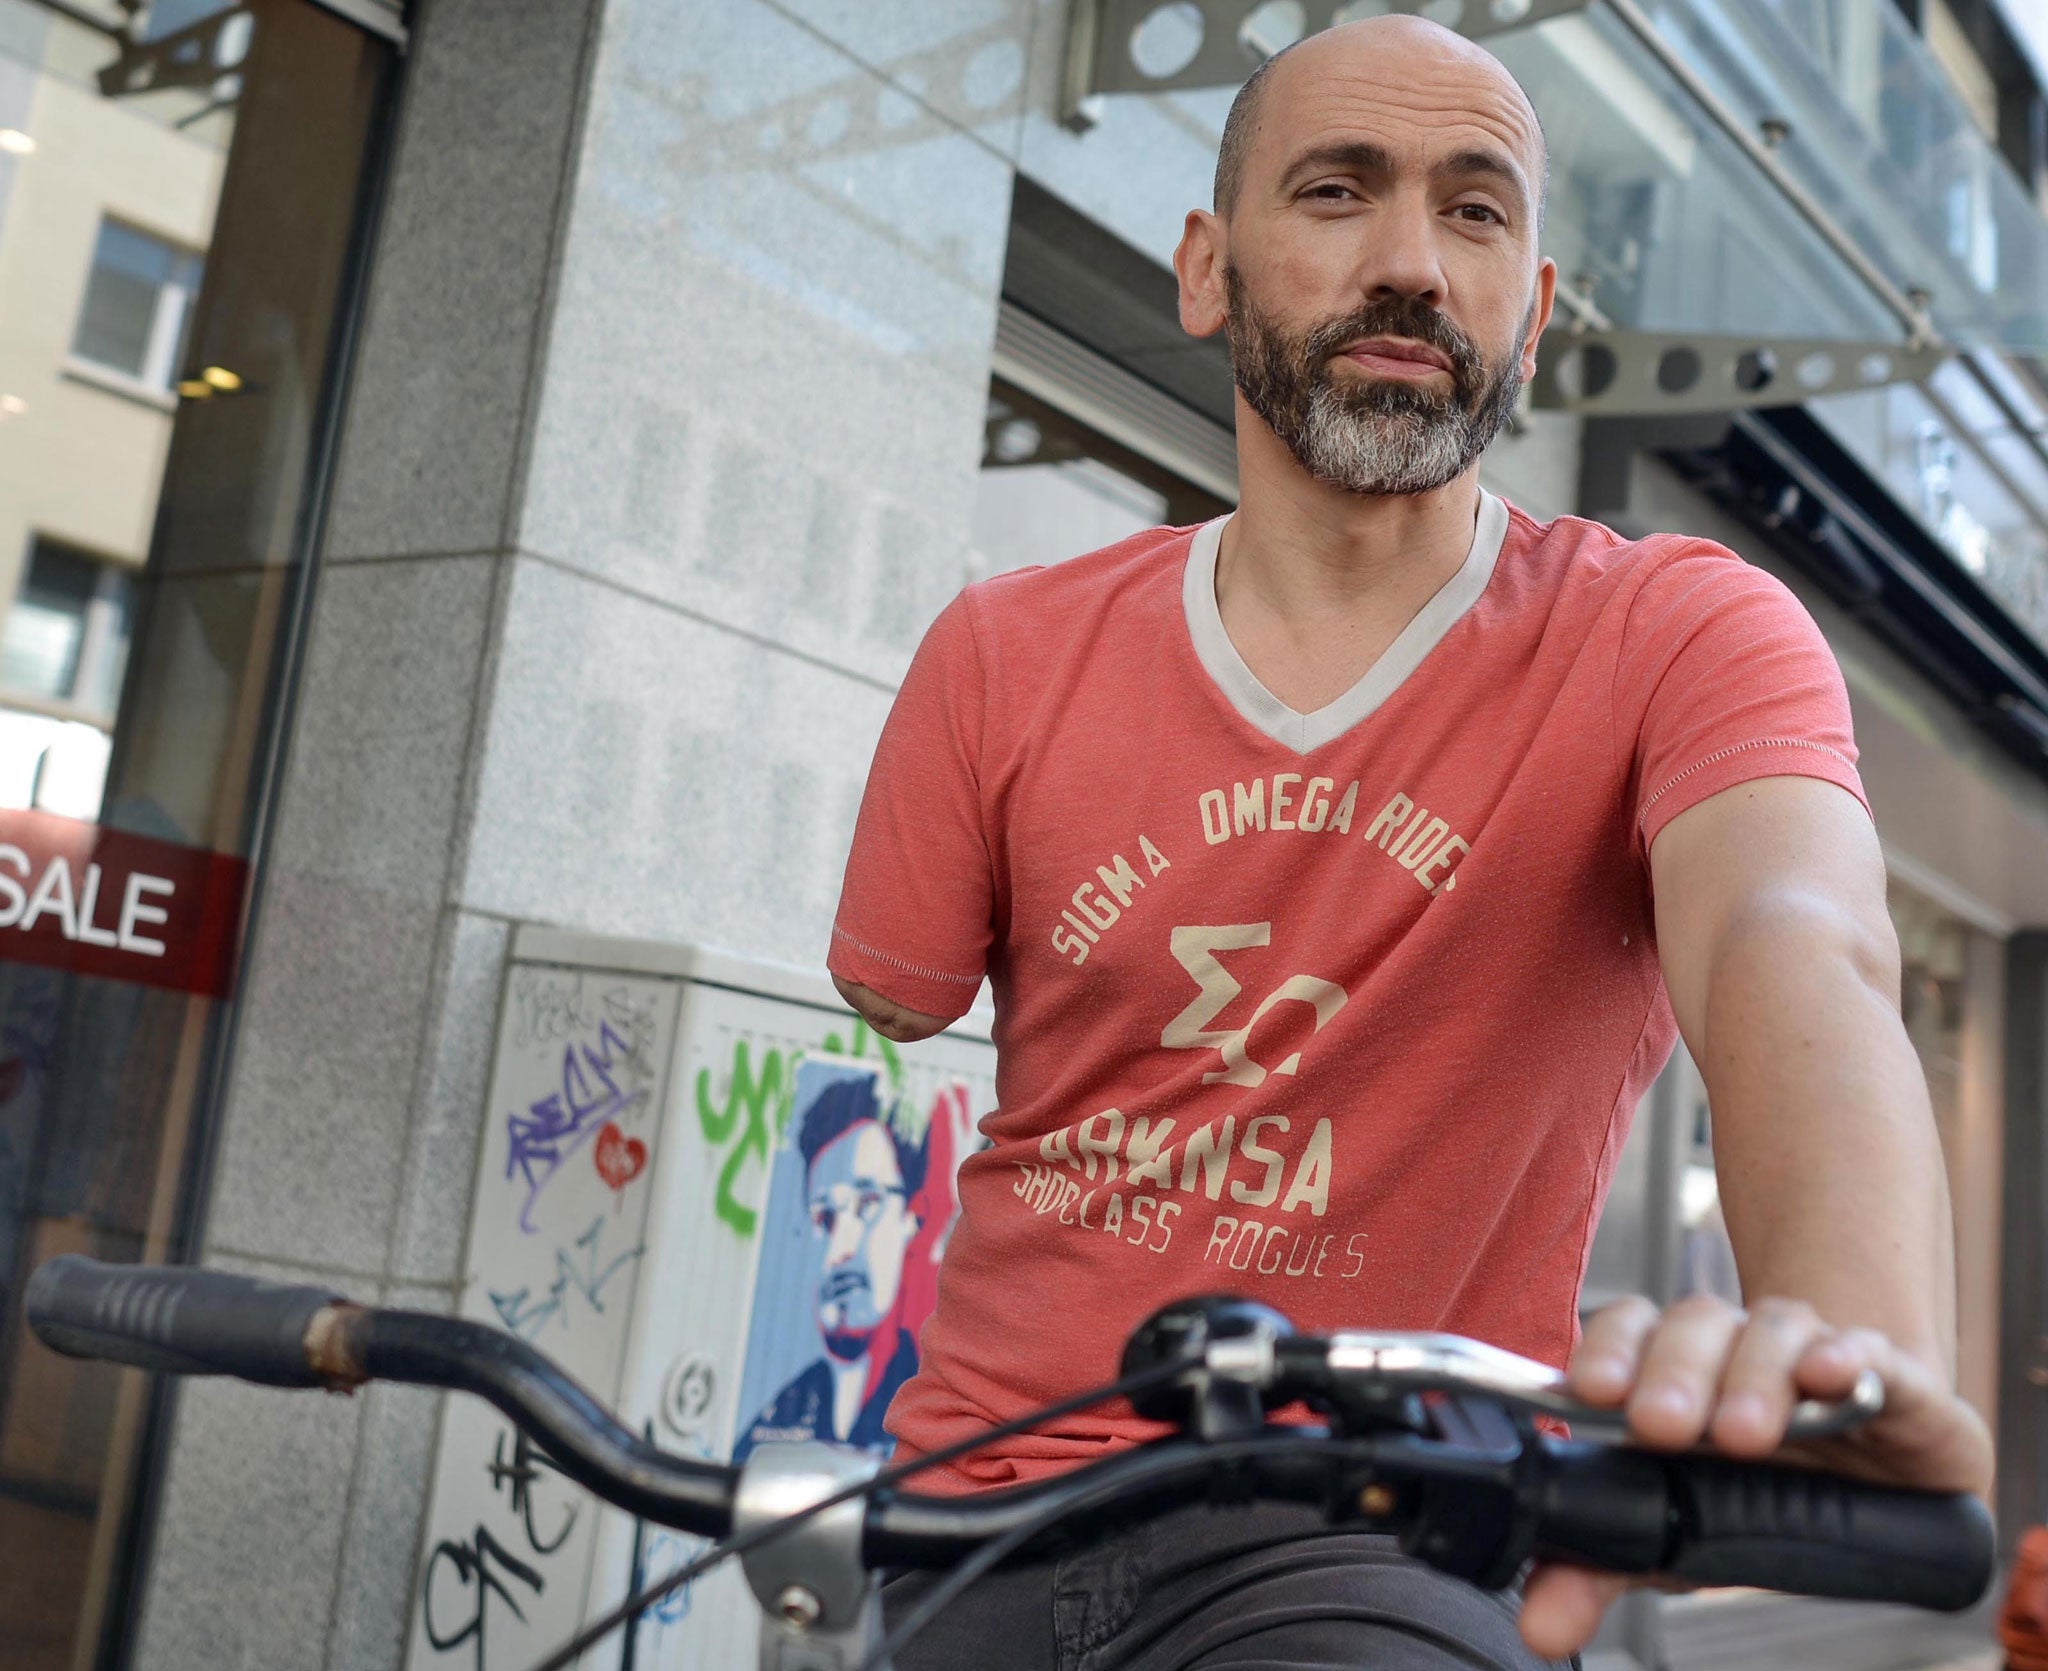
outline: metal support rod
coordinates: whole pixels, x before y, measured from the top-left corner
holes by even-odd
[[[1794,208],[1904,324],[1914,346],[1945,346],[1921,306],[1897,287],[1790,172],[1743,118],[1726,104],[1659,34],[1636,0],[1605,0],[1605,4],[1684,88],[1710,118],[1728,134]]]

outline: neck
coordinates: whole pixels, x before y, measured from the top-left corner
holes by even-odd
[[[1239,398],[1237,425],[1241,498],[1218,553],[1218,602],[1228,622],[1233,605],[1308,625],[1342,616],[1369,630],[1378,617],[1398,628],[1458,569],[1471,549],[1479,496],[1476,465],[1440,489],[1425,494],[1378,497],[1350,493],[1313,479],[1265,424]]]
[[[1240,398],[1238,421],[1241,504],[1224,531],[1214,574],[1217,605],[1224,629],[1255,678],[1278,700],[1301,714],[1315,711],[1353,687],[1465,561],[1474,537],[1479,492],[1475,467],[1434,493],[1377,498],[1348,493],[1314,480]]]

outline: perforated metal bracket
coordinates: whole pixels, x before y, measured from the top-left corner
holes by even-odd
[[[1648,416],[1718,412],[1797,404],[1820,397],[1928,378],[1950,352],[1942,346],[1824,339],[1608,331],[1551,331],[1541,341],[1531,398],[1537,408],[1591,416]]]
[[[880,1644],[882,1619],[878,1582],[862,1563],[861,1546],[865,1501],[856,1497],[810,1518],[786,1533],[756,1546],[740,1556],[746,1577],[763,1611],[759,1663],[762,1671],[855,1671]],[[870,1454],[823,1443],[764,1444],[753,1450],[742,1472],[735,1499],[733,1532],[744,1534],[806,1508],[878,1471],[879,1461]]]
[[[1260,62],[1304,36],[1362,17],[1392,14],[1420,15],[1475,39],[1583,10],[1590,0],[1075,0],[1070,16],[1062,115],[1068,127],[1084,130],[1098,122],[1103,95],[1161,92],[1240,85]]]

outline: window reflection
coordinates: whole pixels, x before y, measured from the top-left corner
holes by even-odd
[[[126,834],[206,851],[230,880],[193,892],[182,930],[236,946],[245,886],[236,865],[250,856],[309,558],[308,471],[331,440],[326,392],[362,189],[366,139],[389,86],[390,47],[304,0],[156,0],[126,43],[93,24],[94,7],[1,0],[0,262],[0,817],[17,855],[86,875],[85,853],[112,865]],[[29,1671],[125,1663],[137,1487],[157,1459],[144,1439],[153,1394],[146,1380],[30,1346],[20,1314],[25,1273],[62,1251],[118,1260],[191,1258],[196,1184],[230,1012],[216,980],[154,982],[85,959],[105,944],[71,931],[32,947],[25,919],[0,951],[0,1664]],[[95,921],[81,894],[74,930]]]
[[[160,391],[172,388],[182,356],[191,305],[200,277],[200,258],[162,239],[109,218],[102,221],[72,352],[80,359],[123,374]]]

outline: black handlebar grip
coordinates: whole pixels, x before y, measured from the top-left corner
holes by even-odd
[[[1961,1611],[1978,1601],[1991,1583],[1995,1562],[1995,1534],[1986,1508],[1975,1497],[1882,1487],[1827,1474],[1695,1456],[1665,1458],[1675,1535],[1663,1571],[1699,1584],[1760,1586],[1795,1594],[1906,1603],[1942,1611]]]
[[[1878,1486],[1824,1473],[1702,1455],[1675,1455],[1544,1438],[1534,1543],[1537,1553],[1624,1573],[1660,1573],[1702,1585],[1738,1585],[1829,1598],[1892,1601],[1957,1612],[1974,1604],[1991,1584],[1996,1543],[1989,1515],[1975,1498]]]
[[[1647,1574],[1656,1571],[1668,1553],[1673,1525],[1664,1456],[1634,1449],[1542,1436],[1536,1442],[1543,1454],[1534,1538],[1536,1552],[1614,1572]]]
[[[224,1374],[275,1386],[306,1387],[326,1384],[309,1363],[305,1339],[313,1315],[342,1297],[310,1286],[281,1284],[224,1272],[181,1267],[116,1265],[64,1254],[45,1262],[30,1278],[25,1295],[27,1319],[36,1336],[52,1349],[76,1357],[104,1359],[151,1370],[191,1375]]]

